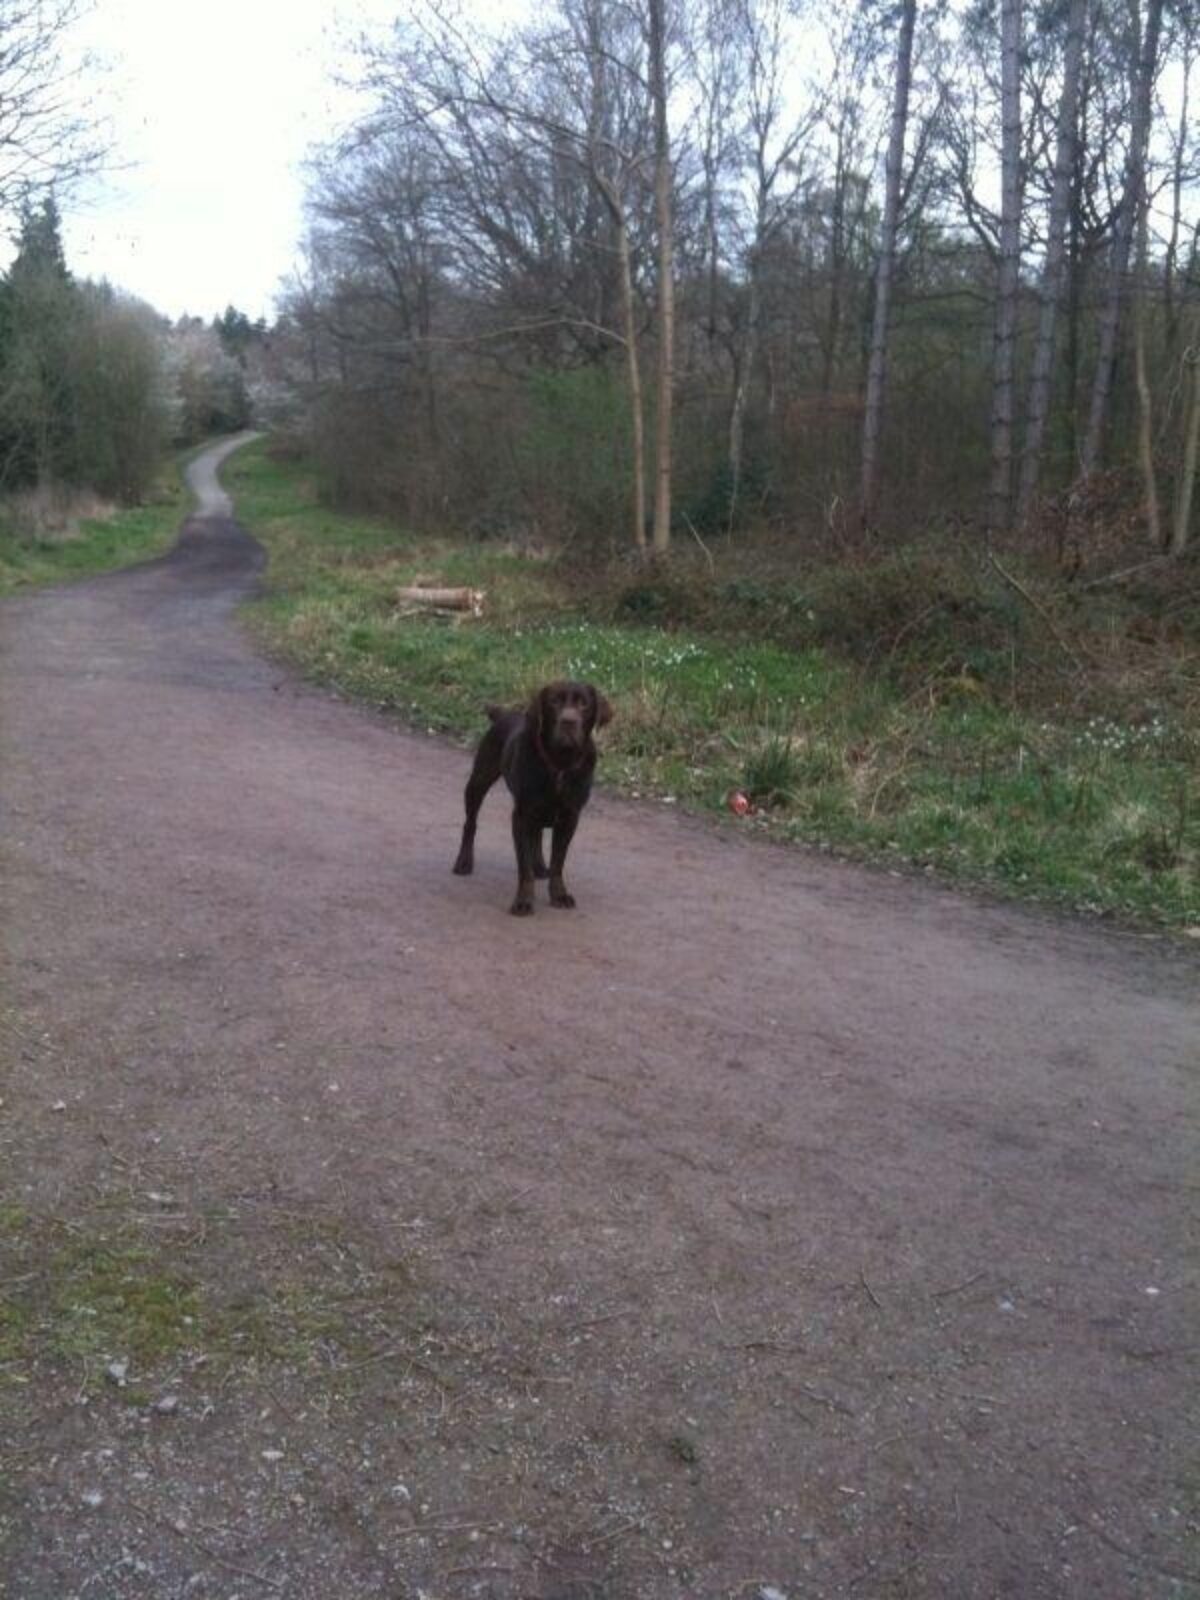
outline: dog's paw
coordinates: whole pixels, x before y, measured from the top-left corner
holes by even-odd
[[[552,892],[550,898],[551,905],[560,909],[575,909],[577,900],[568,892],[563,890],[556,893]]]
[[[515,916],[529,916],[533,914],[534,910],[534,906],[532,901],[518,898],[512,904],[510,908],[511,914]]]

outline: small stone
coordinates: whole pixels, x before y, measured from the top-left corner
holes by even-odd
[[[268,1463],[275,1463],[283,1459],[285,1453],[281,1450],[275,1449],[264,1449],[261,1453],[261,1458]]]
[[[179,1405],[179,1397],[169,1394],[161,1397],[154,1404],[154,1411],[162,1415],[172,1415],[177,1412]]]
[[[61,1100],[54,1102],[51,1108],[53,1112],[60,1113],[65,1112],[67,1108],[65,1101]]]
[[[1149,1297],[1153,1298],[1157,1297],[1161,1294],[1161,1290],[1157,1287],[1152,1285],[1146,1287],[1144,1292]]]
[[[120,1387],[125,1385],[129,1368],[129,1363],[127,1359],[117,1359],[109,1363],[106,1368],[106,1375],[111,1382]]]
[[[98,1509],[104,1504],[104,1494],[98,1489],[90,1489],[83,1492],[81,1496],[82,1503],[88,1508],[93,1510]]]
[[[758,1595],[757,1600],[788,1600],[786,1593],[777,1587],[772,1585],[764,1585],[758,1591]]]

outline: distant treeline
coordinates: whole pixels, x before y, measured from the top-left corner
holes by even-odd
[[[107,285],[74,278],[64,256],[58,209],[52,198],[23,211],[15,259],[0,283],[0,491],[48,486],[87,489],[113,500],[134,504],[148,492],[167,448],[245,426],[249,416],[245,355],[265,331],[232,308],[210,325],[189,317],[174,326],[145,304]]]
[[[275,401],[322,463],[330,494],[428,521],[659,545],[757,520],[838,537],[867,526],[892,535],[940,520],[1053,534],[1068,502],[1079,512],[1117,493],[1162,543],[1185,542],[1200,420],[1200,121],[1192,113],[1200,11],[1191,0],[995,0],[989,4],[821,4],[774,0],[553,0],[534,22],[490,39],[476,26],[467,34],[437,7],[418,8],[360,63],[371,105],[359,128],[314,164],[306,268],[287,296],[274,340]]]

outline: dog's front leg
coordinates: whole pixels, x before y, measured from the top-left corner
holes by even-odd
[[[576,903],[572,895],[567,891],[563,877],[566,856],[579,820],[577,813],[564,813],[556,823],[553,830],[550,869],[549,896],[551,904],[557,908],[568,909],[574,908]]]
[[[541,831],[529,823],[517,810],[513,811],[512,828],[518,875],[517,892],[510,909],[513,915],[524,916],[532,914],[534,909],[534,866]]]
[[[537,829],[535,836],[535,850],[533,866],[533,872],[535,879],[540,880],[546,879],[549,875],[549,870],[545,862],[543,838],[543,829]]]

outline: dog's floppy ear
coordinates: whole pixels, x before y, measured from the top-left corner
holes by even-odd
[[[612,708],[607,698],[592,686],[589,686],[592,695],[594,708],[593,727],[598,728],[605,726],[612,720],[613,714]]]

